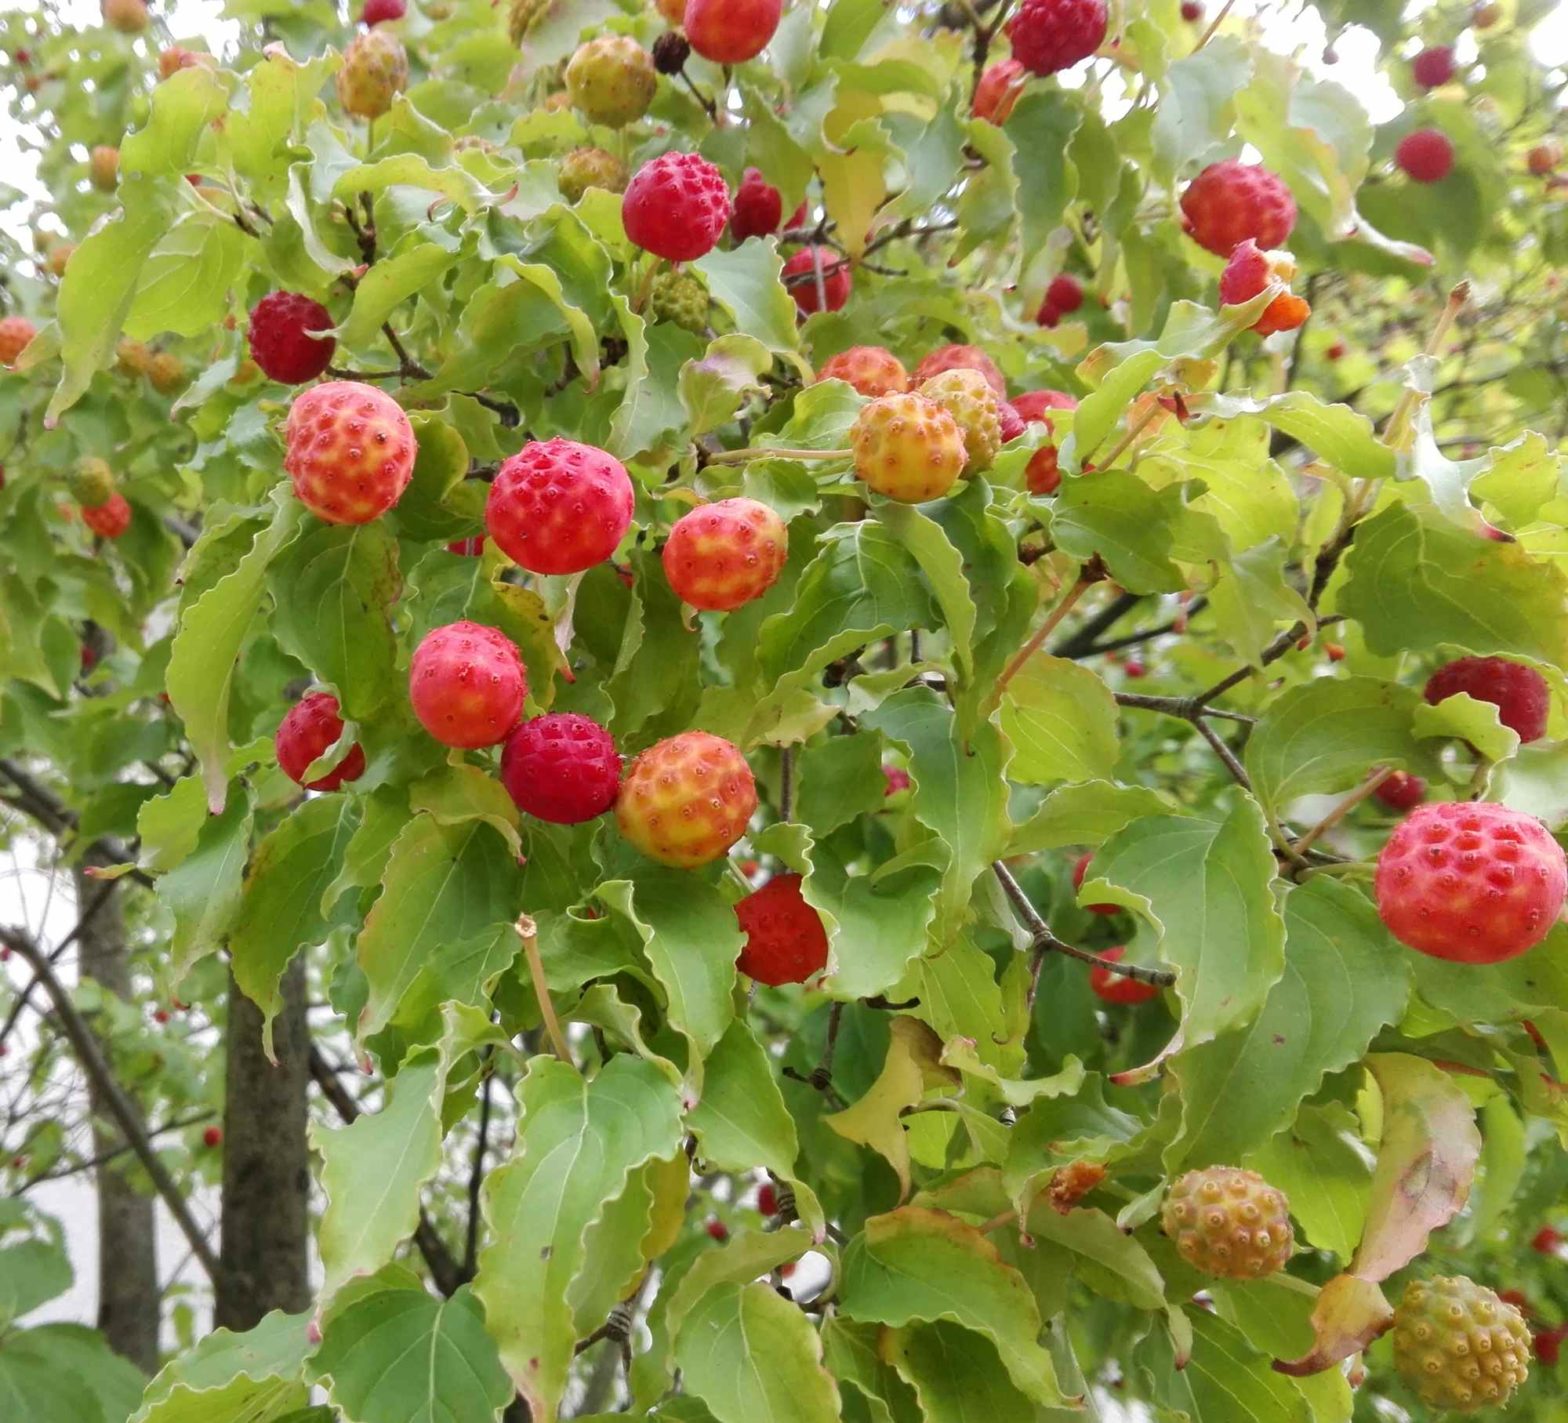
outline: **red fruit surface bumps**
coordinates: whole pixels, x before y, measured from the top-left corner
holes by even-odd
[[[543,442],[532,442],[504,462],[490,488],[485,511],[486,530],[505,554],[528,571],[543,574],[579,573],[609,558],[630,526],[634,499],[632,484],[622,464],[602,449],[557,437]]]
[[[972,104],[972,115],[998,125],[1003,124],[1010,115],[1028,77],[1028,71],[1017,59],[1007,58],[991,65],[984,71],[976,88]]]
[[[1434,705],[1451,696],[1462,694],[1497,705],[1500,723],[1514,731],[1523,742],[1532,742],[1543,736],[1546,730],[1550,703],[1549,687],[1543,676],[1530,666],[1501,657],[1464,657],[1445,664],[1432,675],[1424,690],[1425,701]]]
[[[406,0],[366,0],[361,17],[362,23],[369,27],[382,23],[396,21],[404,18],[406,11]]]
[[[36,334],[36,326],[27,317],[12,315],[0,319],[0,366],[11,367]]]
[[[669,152],[647,162],[634,174],[623,196],[622,216],[628,238],[640,247],[670,261],[692,261],[713,249],[731,216],[732,204],[722,174],[713,164],[693,153]]]
[[[1522,954],[1546,936],[1562,910],[1568,875],[1563,851],[1536,818],[1495,804],[1444,802],[1419,806],[1395,829],[1378,858],[1375,889],[1379,915],[1399,942],[1434,957],[1472,964],[1496,963]]]
[[[793,255],[783,266],[782,279],[801,312],[809,314],[823,310],[838,311],[847,303],[853,284],[849,260],[828,247],[808,246]]]
[[[1226,258],[1237,245],[1251,237],[1263,249],[1282,247],[1288,239],[1296,221],[1296,204],[1286,184],[1269,169],[1226,159],[1203,169],[1182,194],[1180,205],[1187,233],[1202,247]]]
[[[1035,75],[1049,75],[1071,67],[1094,54],[1104,40],[1107,29],[1107,12],[1104,0],[1024,0],[1005,28],[1012,45],[1013,56]]]
[[[998,403],[998,417],[1001,439],[1004,444],[1009,442],[1025,432],[1027,423],[1009,400]]]
[[[1073,867],[1072,880],[1074,891],[1080,890],[1093,859],[1093,852],[1087,852],[1078,858]],[[1121,912],[1121,905],[1102,903],[1085,906],[1090,912],[1103,915],[1111,915]]]
[[[702,731],[688,731],[657,743],[637,756],[628,769],[616,805],[617,821],[624,837],[642,853],[662,863],[679,868],[694,868],[720,858],[741,838],[758,803],[754,779],[742,753],[731,742]]]
[[[918,387],[933,377],[953,369],[972,369],[981,373],[999,397],[1005,396],[1006,382],[998,366],[985,352],[974,346],[957,344],[938,347],[922,359],[911,376],[911,386]]]
[[[310,765],[337,743],[345,730],[337,698],[326,692],[315,692],[303,697],[282,718],[275,735],[275,750],[279,766],[290,779],[310,790],[327,792],[337,790],[345,783],[358,779],[367,767],[363,749],[356,742],[334,769],[312,781],[303,779]]]
[[[1421,183],[1436,183],[1447,177],[1452,170],[1454,162],[1453,146],[1446,134],[1436,128],[1424,128],[1408,133],[1397,145],[1394,157],[1395,165],[1412,180]]]
[[[1061,273],[1049,284],[1036,318],[1038,324],[1047,328],[1055,328],[1062,316],[1075,312],[1081,308],[1084,297],[1082,285],[1077,278],[1067,273]]]
[[[410,699],[417,718],[431,735],[448,746],[470,749],[493,745],[507,737],[519,720],[527,690],[526,672],[516,645],[495,629],[465,620],[434,629],[420,643],[410,663]]]
[[[365,524],[383,514],[398,501],[411,478],[417,446],[406,414],[389,395],[365,383],[334,380],[314,387],[294,398],[286,422],[284,467],[291,477],[296,495],[316,516],[332,524]]]
[[[102,505],[82,507],[82,522],[95,533],[104,538],[116,539],[125,533],[131,523],[132,509],[122,493],[114,492]]]
[[[1218,291],[1224,305],[1242,305],[1259,295],[1274,281],[1291,282],[1296,272],[1294,260],[1284,253],[1264,251],[1250,238],[1234,247],[1220,278]],[[1296,328],[1302,325],[1310,314],[1310,305],[1302,298],[1286,291],[1270,302],[1250,329],[1264,336]]]
[[[945,495],[960,476],[968,456],[962,431],[947,410],[919,395],[906,393],[882,397],[868,403],[859,413],[849,433],[857,476],[876,492],[904,502],[920,502]]]
[[[714,63],[735,64],[751,59],[765,48],[779,26],[784,0],[687,0],[683,22],[685,34],[695,52]]]
[[[334,325],[331,315],[322,305],[302,295],[283,291],[271,293],[262,299],[251,312],[248,339],[252,358],[270,379],[296,385],[312,380],[323,373],[332,360],[336,343],[333,337],[318,338],[307,333],[327,331]]]
[[[1382,803],[1393,809],[1402,811],[1411,809],[1425,800],[1427,786],[1423,778],[1403,771],[1395,771],[1378,785],[1374,793]]]
[[[520,723],[507,739],[500,763],[500,779],[520,811],[554,824],[576,824],[600,816],[614,804],[620,785],[621,760],[609,731],[590,718],[575,713],[550,713]]]
[[[1411,71],[1415,83],[1423,89],[1437,88],[1449,82],[1455,76],[1456,68],[1453,50],[1447,46],[1435,46],[1420,51],[1412,60]]]
[[[1066,393],[1052,390],[1026,392],[1011,402],[1014,409],[1028,422],[1044,424],[1054,435],[1054,421],[1049,411],[1076,411],[1078,401]],[[1026,484],[1031,493],[1042,496],[1054,494],[1060,485],[1061,479],[1058,462],[1058,451],[1055,443],[1046,443],[1038,448],[1026,468]]]
[[[1156,986],[1117,974],[1107,968],[1096,966],[1090,970],[1089,981],[1091,990],[1105,1002],[1121,1005],[1133,1005],[1146,1002],[1159,996],[1161,990]],[[1100,958],[1119,963],[1125,956],[1125,947],[1116,947],[1102,951]]]
[[[762,595],[777,579],[786,561],[788,537],[783,519],[769,506],[748,498],[731,498],[694,509],[676,522],[662,552],[663,567],[671,586],[681,599],[695,608],[711,611],[730,611]]]
[[[739,241],[776,232],[782,220],[782,197],[778,189],[765,181],[759,169],[748,166],[735,193],[731,229],[733,237]]]
[[[856,346],[836,354],[823,363],[817,374],[817,380],[836,379],[844,381],[867,398],[906,392],[909,388],[909,376],[903,364],[885,348],[874,346]]]
[[[796,874],[780,874],[736,904],[735,911],[746,940],[738,959],[739,970],[757,981],[771,985],[802,982],[826,966],[828,955],[828,939],[817,911],[807,904],[801,893],[802,877]]]

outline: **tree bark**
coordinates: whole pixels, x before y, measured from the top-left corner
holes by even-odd
[[[157,1269],[154,1200],[134,1186],[135,1157],[124,1154],[97,1167],[99,1326],[111,1348],[151,1375],[158,1367],[161,1292]],[[131,987],[124,919],[119,894],[114,894],[87,923],[78,938],[80,974],[123,999],[130,999]],[[98,1089],[89,1080],[89,1098],[93,1120],[94,1155],[103,1156],[127,1145]],[[78,906],[85,906],[98,894],[100,886],[77,868],[73,874]]]
[[[310,1175],[307,1136],[308,1042],[305,965],[300,955],[285,973],[281,984],[283,1005],[273,1025],[275,1065],[267,1060],[262,1043],[263,1015],[230,978],[224,1125],[224,1164],[220,1268],[215,1308],[215,1324],[236,1330],[251,1329],[269,1310],[302,1311],[311,1303],[308,1263]]]

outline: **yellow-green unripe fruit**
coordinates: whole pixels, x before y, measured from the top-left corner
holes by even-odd
[[[667,270],[656,276],[649,298],[649,309],[656,319],[668,321],[699,335],[706,330],[708,322],[709,300],[707,290],[699,280],[683,272]]]
[[[917,394],[894,394],[873,400],[862,408],[852,427],[850,436],[857,476],[876,492],[906,502],[918,502],[944,496],[958,479],[967,458],[962,432],[947,410]]]
[[[394,99],[407,85],[409,74],[407,55],[400,41],[387,30],[377,27],[360,34],[346,49],[336,82],[339,99],[345,112],[359,118],[374,119],[384,115],[390,108]]]
[[[1255,1172],[1235,1167],[1215,1166],[1189,1172],[1173,1183],[1162,1207],[1162,1226],[1188,1264],[1206,1274],[1223,1278],[1252,1279],[1274,1274],[1288,1262],[1295,1246],[1286,1197]]]
[[[1410,1283],[1394,1313],[1392,1331],[1395,1364],[1401,1376],[1427,1407],[1467,1413],[1503,1405],[1527,1377],[1531,1336],[1522,1314],[1491,1290],[1463,1277],[1439,1277]]]
[[[931,378],[919,387],[918,394],[940,405],[951,415],[963,434],[967,458],[965,472],[972,473],[989,469],[1002,442],[998,399],[984,375],[972,369],[954,368]]]
[[[589,121],[621,128],[644,116],[657,88],[657,76],[651,55],[629,36],[610,34],[597,37],[580,46],[566,66],[565,79],[571,102]]]
[[[570,202],[576,203],[589,188],[597,187],[612,193],[619,193],[624,190],[627,180],[626,166],[618,157],[601,148],[588,146],[572,149],[562,159],[558,175],[558,186],[561,193]]]
[[[89,175],[92,185],[101,191],[112,191],[117,186],[119,170],[119,152],[116,147],[100,145],[92,148],[89,159]]]
[[[76,463],[68,477],[68,483],[72,495],[83,507],[96,507],[107,503],[116,491],[117,484],[110,466],[101,458],[94,456],[82,456]]]

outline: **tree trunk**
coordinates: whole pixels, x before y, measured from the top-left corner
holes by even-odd
[[[303,1311],[311,1302],[308,1262],[310,1176],[307,1137],[308,1042],[305,965],[300,955],[285,973],[282,983],[283,1006],[272,1027],[276,1066],[265,1057],[262,1044],[262,1013],[229,978],[221,1259],[215,1309],[215,1325],[240,1330],[252,1328],[269,1310]]]
[[[157,1269],[154,1200],[131,1184],[136,1168],[134,1156],[125,1155],[96,1168],[98,1215],[99,1327],[112,1349],[151,1375],[158,1369],[161,1292]],[[130,978],[124,921],[119,894],[111,894],[89,921],[78,938],[80,974],[123,999],[130,998]],[[89,1084],[95,1155],[102,1157],[126,1145],[99,1093]],[[101,893],[101,885],[76,869],[73,874],[78,907],[86,906]]]

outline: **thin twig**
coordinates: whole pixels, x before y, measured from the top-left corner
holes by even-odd
[[[1085,569],[1068,589],[1043,622],[1008,663],[998,678],[991,700],[993,705],[998,704],[1009,683],[1063,620],[1091,585],[1100,580]]]
[[[1392,765],[1374,771],[1353,791],[1345,797],[1320,820],[1295,842],[1294,848],[1296,855],[1303,855],[1323,835],[1339,824],[1350,812],[1378,789],[1396,770]]]
[[[566,1064],[573,1065],[573,1059],[550,995],[539,950],[537,926],[531,916],[523,915],[517,919],[516,929],[522,940],[531,978],[547,1033],[555,1053]]]

